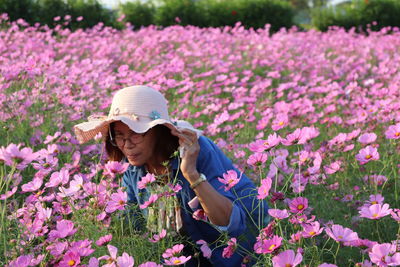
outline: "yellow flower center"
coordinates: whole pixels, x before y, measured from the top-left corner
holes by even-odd
[[[378,217],[378,215],[379,214],[375,213],[373,215],[374,218]]]
[[[177,259],[172,262],[175,264],[180,264],[181,262],[181,261]]]
[[[287,267],[292,267],[292,265],[288,263],[284,266]]]
[[[377,201],[372,201],[371,204],[378,204]]]
[[[396,132],[395,135],[396,137],[400,136],[400,132]]]
[[[305,206],[301,204],[300,203],[297,207],[298,210],[302,210],[304,207]]]
[[[285,123],[281,121],[280,123],[279,121],[279,126],[281,126]]]
[[[372,158],[372,155],[366,155],[365,158],[368,159]]]
[[[126,203],[122,200],[120,200],[119,203],[120,205],[124,205]]]
[[[343,239],[343,237],[344,236],[340,235],[339,234],[338,239]]]
[[[310,234],[308,235],[312,235],[311,236],[316,234],[316,232],[312,231],[308,233]]]
[[[71,266],[75,265],[75,261],[73,260],[69,260],[68,263],[69,266]]]
[[[273,244],[269,247],[269,250],[273,250],[276,246],[277,245]]]

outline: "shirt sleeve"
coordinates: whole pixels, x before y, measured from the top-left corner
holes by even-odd
[[[213,226],[221,231],[226,231],[231,236],[240,236],[246,229],[246,207],[242,201],[238,200],[231,190],[225,191],[222,183],[218,179],[218,177],[222,177],[224,173],[229,170],[233,170],[237,171],[232,164],[232,163],[212,141],[204,137],[199,137],[200,151],[197,163],[197,170],[202,173],[207,177],[207,180],[217,192],[231,200],[233,204],[233,206],[228,226],[221,226],[215,225]]]

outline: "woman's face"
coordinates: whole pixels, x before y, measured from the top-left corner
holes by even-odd
[[[132,143],[129,137],[134,133],[127,125],[119,121],[114,122],[114,135],[122,137],[125,139],[123,146],[117,146],[123,153],[126,157],[131,165],[137,166],[141,166],[147,163],[151,162],[155,160],[154,153],[156,142],[155,130],[151,129],[146,133],[143,139],[140,143],[136,144]]]

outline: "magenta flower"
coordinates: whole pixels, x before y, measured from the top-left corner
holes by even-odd
[[[212,251],[211,250],[207,244],[207,242],[203,240],[200,240],[196,241],[196,244],[200,245],[200,249],[204,257],[209,259],[211,257],[212,253]]]
[[[162,267],[162,265],[160,264],[158,264],[154,262],[146,262],[141,264],[137,267]]]
[[[290,212],[295,213],[299,213],[303,212],[307,207],[308,209],[308,199],[303,197],[297,197],[290,201],[289,206]]]
[[[109,176],[114,179],[117,174],[122,174],[126,171],[129,166],[129,163],[122,163],[115,161],[110,161],[106,163],[104,167],[105,171],[104,174]]]
[[[362,144],[369,144],[375,142],[375,141],[377,137],[378,136],[374,133],[366,133],[364,134],[363,134],[358,137],[358,141]]]
[[[379,266],[396,266],[400,265],[400,252],[396,252],[396,245],[394,244],[385,243],[383,244],[378,244],[374,245],[369,253],[369,255],[371,262],[376,264]]]
[[[371,146],[367,146],[359,151],[360,152],[356,155],[356,159],[360,162],[358,163],[362,164],[362,165],[367,163],[370,161],[375,160],[379,160],[379,154],[376,148]]]
[[[22,185],[21,190],[22,188],[22,192],[33,192],[39,190],[42,185],[43,181],[44,180],[40,177],[37,177],[32,180],[32,181],[27,183],[27,184]]]
[[[198,209],[194,212],[193,213],[192,217],[196,220],[201,220],[206,221],[208,220],[208,216],[207,215],[203,209]]]
[[[99,238],[96,242],[96,245],[101,246],[108,244],[112,239],[112,234],[108,234],[108,235],[103,236]]]
[[[257,152],[249,156],[248,161],[247,159],[247,164],[254,166],[262,166],[267,160],[268,159],[268,155],[265,153],[263,153]]]
[[[283,252],[282,252],[276,256],[275,255],[272,259],[273,267],[294,267],[300,264],[303,258],[301,254],[300,253],[294,254],[296,253],[292,250],[287,250]]]
[[[336,173],[339,169],[340,171],[341,163],[343,162],[339,161],[336,161],[328,165],[324,166],[324,169],[325,173],[330,174]]]
[[[328,235],[329,236],[337,242],[350,242],[358,239],[358,237],[357,233],[348,228],[343,227],[340,225],[333,224],[331,228],[325,228],[325,231]]]
[[[266,178],[261,180],[261,184],[259,188],[258,189],[258,193],[257,198],[260,199],[265,199],[269,194],[270,188],[271,190],[272,183],[272,179],[269,177]]]
[[[398,222],[400,222],[400,209],[392,209],[391,213],[391,217]]]
[[[287,210],[286,209],[282,210],[278,209],[268,209],[268,211],[269,215],[280,220],[284,219],[285,218],[289,217],[289,214]]]
[[[117,266],[119,267],[130,267],[134,266],[134,258],[127,253],[125,252],[123,252],[122,256],[116,258]]]
[[[70,251],[73,251],[78,253],[81,257],[85,257],[88,256],[94,252],[94,249],[91,248],[92,242],[87,239],[83,240],[80,240],[72,242],[70,246]]]
[[[227,172],[223,174],[223,180],[222,178],[218,178],[219,181],[225,185],[225,191],[227,191],[229,190],[239,182],[240,178],[240,176],[238,179],[237,172],[234,170],[228,170]]]
[[[149,200],[144,202],[143,204],[139,205],[140,209],[144,209],[151,205],[152,204],[157,201],[158,197],[158,195],[156,194],[151,194],[151,197],[150,195]]]
[[[185,263],[191,259],[191,256],[185,257],[187,256],[181,256],[177,257],[172,257],[169,259],[165,259],[164,265],[172,266],[181,265]]]
[[[64,255],[64,256],[60,262],[59,261],[59,266],[62,267],[69,267],[78,266],[79,263],[80,265],[80,256],[77,252],[69,251]]]
[[[393,125],[389,126],[385,133],[386,138],[389,139],[399,139],[400,137],[400,123],[395,124],[397,125]]]
[[[275,235],[270,239],[267,239],[262,241],[261,253],[264,254],[268,254],[272,253],[280,247],[282,243],[283,238],[279,236]]]
[[[236,238],[232,237],[228,242],[228,246],[223,249],[222,256],[224,258],[231,258],[234,253],[237,247],[237,242]]]
[[[362,217],[375,220],[383,217],[390,214],[392,210],[393,209],[389,209],[389,204],[372,204],[374,205],[366,206],[362,207],[360,213],[359,211],[360,217]]]
[[[127,192],[124,192],[120,189],[118,189],[117,193],[113,193],[110,198],[112,199],[108,202],[105,210],[107,213],[111,213],[115,211],[116,210],[124,210],[125,207],[127,203],[128,195],[127,197]]]
[[[154,174],[148,173],[146,175],[142,177],[140,181],[139,180],[137,184],[139,189],[143,189],[146,188],[147,185],[151,183],[156,181],[156,178]]]
[[[77,230],[78,229],[74,229],[74,224],[72,221],[66,220],[59,220],[61,221],[57,221],[56,228],[56,230],[54,230],[50,231],[49,236],[49,240],[53,240],[57,238],[64,238],[68,236],[72,236]]]
[[[56,187],[60,184],[64,185],[68,182],[70,178],[68,169],[64,168],[59,171],[60,172],[55,172],[51,174],[49,182],[48,181],[45,185],[45,187],[50,188]]]
[[[122,267],[132,267],[134,264],[134,259],[126,253],[124,252],[122,256],[118,257],[117,258],[118,249],[115,247],[111,245],[107,245],[108,250],[110,255],[108,255],[102,256],[97,259],[102,260],[106,260],[107,264],[101,266],[106,267],[113,267],[117,266]]]
[[[337,265],[328,263],[324,263],[322,264],[321,264],[317,267],[337,267]]]

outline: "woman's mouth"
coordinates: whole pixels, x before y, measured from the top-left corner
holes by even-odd
[[[127,154],[128,161],[129,160],[133,160],[133,161],[137,160],[140,155],[140,153],[135,153],[137,154]]]

